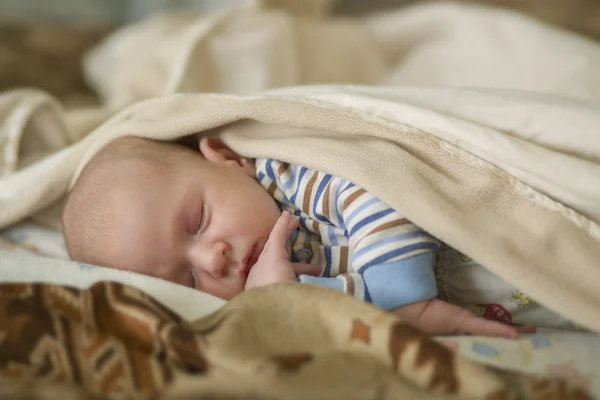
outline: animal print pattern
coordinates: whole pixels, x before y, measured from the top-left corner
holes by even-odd
[[[412,392],[411,398],[428,398],[432,394],[484,399],[590,399],[590,395],[569,381],[505,373],[469,361],[393,316],[335,291],[309,285],[281,284],[245,292],[216,312],[193,323],[182,320],[178,315],[138,289],[113,282],[100,282],[84,290],[52,284],[0,284],[0,394],[1,398],[74,398],[288,398],[292,397],[317,398],[372,398],[381,390],[386,390],[386,399]],[[315,299],[323,306],[314,313],[314,303],[302,299]]]

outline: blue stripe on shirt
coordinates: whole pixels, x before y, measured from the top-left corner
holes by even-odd
[[[374,204],[379,203],[380,203],[380,200],[374,197],[372,197],[372,198],[361,204],[353,211],[349,214],[346,218],[347,225],[352,226],[354,218],[356,218],[357,214],[358,214],[363,211],[368,207]],[[357,201],[359,200],[354,200]]]
[[[335,246],[339,245],[339,241],[338,236],[336,233],[337,229],[335,226],[331,225],[326,225],[327,231],[327,236],[329,243],[329,245]]]
[[[351,236],[357,232],[360,229],[366,225],[370,223],[386,216],[394,212],[394,210],[390,208],[387,209],[368,216],[353,226],[349,234]]]
[[[292,196],[291,195],[290,201],[295,204],[296,198],[297,196],[301,186],[301,182],[303,177],[306,173],[308,171],[306,167],[301,167],[300,166],[298,175],[296,179],[297,180],[297,184],[296,189]]]
[[[299,217],[299,227],[304,230],[304,231],[309,232],[309,230],[306,224],[307,219],[304,217]]]
[[[401,255],[412,251],[423,250],[428,250],[435,251],[438,247],[435,243],[427,242],[419,242],[390,251],[375,258],[363,266],[361,269],[363,272],[370,267],[375,266],[373,265],[383,264],[387,261]]]
[[[321,275],[325,277],[330,277],[332,257],[331,250],[330,246],[325,246],[323,250],[324,250],[325,260],[325,267]]]
[[[342,189],[342,193],[347,190],[354,188],[356,186],[353,183],[346,180],[342,180],[342,182],[346,182],[346,184],[343,190]]]
[[[312,202],[312,209],[314,217],[319,221],[324,222],[329,222],[325,217],[320,215],[317,211],[317,207],[324,192],[325,188],[332,178],[332,176],[327,174],[323,178],[316,191],[314,200]]]
[[[336,216],[337,217],[337,221],[330,221],[334,224],[336,224],[339,226],[343,229],[346,229],[344,221],[338,204],[337,201],[340,197],[340,196],[344,189],[342,188],[343,184],[344,181],[340,181],[338,185],[335,198],[336,202],[334,203]]]
[[[412,232],[406,232],[389,236],[388,236],[383,239],[378,240],[371,244],[367,246],[362,247],[357,250],[353,251],[353,259],[357,259],[363,254],[373,250],[379,247],[383,247],[389,244],[422,236],[431,237],[423,231],[414,231]]]
[[[276,183],[277,181],[275,174],[275,172],[272,166],[273,160],[269,159],[270,160],[267,160],[265,167],[266,173],[273,183]]]

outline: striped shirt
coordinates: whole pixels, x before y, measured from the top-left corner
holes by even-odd
[[[291,235],[292,249],[291,262],[318,264],[322,266],[321,277],[299,276],[301,282],[322,285],[348,293],[358,299],[370,302],[383,309],[391,309],[422,300],[437,297],[437,288],[433,270],[434,253],[439,247],[438,241],[370,193],[344,179],[309,169],[269,159],[256,159],[258,181],[278,203],[280,207],[299,219],[299,229]]]

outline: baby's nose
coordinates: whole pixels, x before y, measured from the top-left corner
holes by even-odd
[[[227,245],[223,242],[218,242],[210,245],[198,245],[193,249],[192,254],[193,259],[192,262],[195,268],[203,269],[215,278],[219,278],[223,276],[224,269],[227,262]]]

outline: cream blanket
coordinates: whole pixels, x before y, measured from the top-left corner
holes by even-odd
[[[0,96],[0,226],[5,226],[56,204],[94,152],[119,135],[136,135],[168,140],[191,134],[220,134],[234,150],[251,157],[273,157],[345,177],[373,192],[416,223],[574,322],[600,332],[600,111],[592,102],[599,98],[597,73],[600,52],[595,44],[508,13],[497,13],[479,8],[457,17],[456,9],[445,5],[424,14],[422,7],[362,21],[304,19],[280,12],[248,8],[202,18],[164,17],[120,32],[89,57],[88,71],[109,107],[97,110],[64,111],[48,96],[35,91],[14,91]],[[253,95],[177,94],[140,102],[119,112],[127,104],[154,95],[200,90],[246,93],[267,87],[320,81],[380,82],[385,76],[409,82],[451,84],[453,70],[431,77],[430,82],[418,82],[417,67],[437,62],[443,72],[448,49],[462,43],[462,53],[447,58],[447,65],[462,66],[469,44],[459,40],[462,30],[453,22],[479,21],[478,40],[495,45],[498,60],[520,62],[529,80],[509,79],[521,73],[498,69],[499,86],[537,89],[537,94],[504,90],[391,88],[333,86],[291,88]],[[524,41],[509,40],[516,31],[539,45],[542,56],[531,57]],[[558,92],[585,100],[585,103],[549,95]],[[429,37],[444,51],[434,52]],[[112,113],[116,115],[86,136]]]
[[[336,83],[451,86],[456,87],[487,87],[524,90],[565,95],[587,100],[600,101],[600,49],[596,43],[559,30],[511,12],[462,4],[443,3],[421,5],[369,16],[357,20],[312,18],[274,10],[243,8],[208,15],[166,15],[127,27],[117,32],[91,53],[86,62],[86,77],[112,110],[149,97],[179,92],[215,92],[250,94],[268,88],[319,83]],[[327,3],[327,0],[305,0],[301,3]]]

